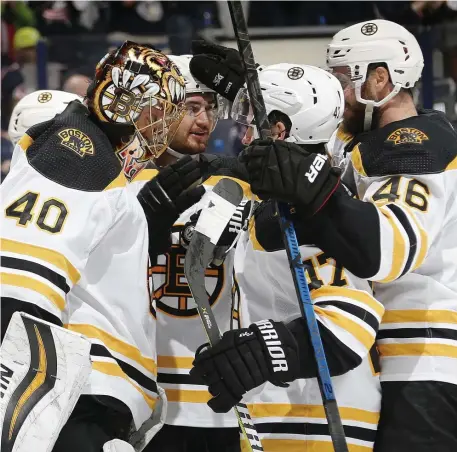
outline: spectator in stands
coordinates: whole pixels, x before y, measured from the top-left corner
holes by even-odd
[[[15,58],[18,64],[21,65],[28,63],[34,63],[36,60],[36,47],[41,37],[37,29],[32,27],[22,27],[17,30],[14,35],[14,39],[13,44],[14,48]]]
[[[14,61],[6,54],[2,54],[1,63],[1,122],[2,138],[3,136],[3,131],[7,132],[10,117],[15,104],[25,95],[25,89],[24,78],[20,68],[19,64]],[[3,144],[2,146],[2,153],[3,151]]]

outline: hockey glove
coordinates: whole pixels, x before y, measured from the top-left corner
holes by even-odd
[[[207,404],[213,411],[218,413],[227,412],[241,400],[244,394],[268,381],[278,386],[287,387],[286,382],[290,382],[298,378],[300,370],[298,347],[293,335],[283,323],[270,320],[262,320],[251,325],[247,328],[225,332],[220,341],[212,347],[201,351],[207,344],[198,349],[189,375],[203,380],[208,386],[208,390],[213,397]]]
[[[158,255],[167,251],[171,244],[171,228],[178,218],[180,214],[199,201],[205,192],[204,186],[199,186],[188,189],[200,179],[201,173],[198,167],[198,163],[189,156],[185,156],[176,162],[160,170],[154,178],[145,184],[138,194],[138,199],[145,213],[148,222],[149,242],[149,253],[151,261],[155,262]]]
[[[245,84],[245,78],[241,58],[237,50],[217,45],[204,41],[193,41],[192,48],[193,57],[190,62],[190,71],[195,78],[231,102],[233,102],[239,90]]]
[[[330,198],[337,188],[340,182],[340,170],[331,166],[327,156],[309,152],[304,148],[292,143],[268,140],[256,140],[240,154],[241,161],[245,163],[248,173],[252,191],[264,200],[273,199],[301,207],[300,211],[306,215],[311,216],[320,210]]]
[[[212,176],[225,176],[238,179],[245,182],[248,182],[248,174],[246,170],[245,165],[240,162],[237,157],[227,156],[218,156],[210,154],[201,154],[199,160],[200,168],[202,172],[202,176],[204,180]]]

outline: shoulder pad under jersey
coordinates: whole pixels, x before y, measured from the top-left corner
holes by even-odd
[[[89,118],[89,110],[79,102],[71,102],[67,108],[53,119],[44,123],[38,124],[27,131],[18,144],[25,151],[29,164],[37,171],[45,177],[61,185],[74,189],[85,191],[102,191],[108,187],[125,185],[125,177],[123,177],[121,165],[106,135]]]
[[[440,112],[430,110],[421,111],[419,115],[391,123],[382,128],[361,134],[352,142],[351,159],[354,167],[358,173],[372,177],[401,174],[432,174],[442,172],[449,168],[457,165],[457,133],[445,116]]]

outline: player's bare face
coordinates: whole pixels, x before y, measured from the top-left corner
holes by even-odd
[[[204,94],[189,94],[186,99],[186,114],[181,122],[170,146],[174,150],[183,154],[187,154],[191,155],[205,152],[209,140],[210,134],[214,127],[217,114],[217,107],[215,95],[210,93]]]

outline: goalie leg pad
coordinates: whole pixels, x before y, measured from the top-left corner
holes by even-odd
[[[132,445],[124,441],[118,439],[114,439],[104,444],[103,448],[103,452],[135,452],[135,450]]]
[[[51,452],[62,427],[68,419],[82,391],[91,371],[90,350],[90,341],[83,336],[26,314],[17,312],[12,317],[0,349],[2,359],[1,368],[0,420],[2,452]]]

